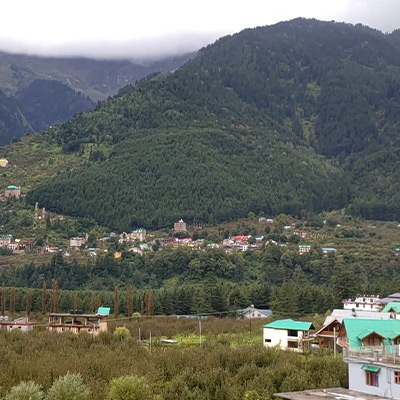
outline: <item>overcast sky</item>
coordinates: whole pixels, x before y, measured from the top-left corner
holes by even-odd
[[[237,32],[245,28],[272,24],[298,17],[303,17],[360,23],[388,32],[400,27],[400,0],[216,0],[107,0],[0,0],[0,49],[6,51],[48,55],[76,55],[103,58],[133,58],[137,59],[184,53],[196,50],[205,45],[213,42],[220,36]]]

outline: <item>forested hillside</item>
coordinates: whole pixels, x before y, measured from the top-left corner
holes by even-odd
[[[117,97],[98,105],[89,115],[79,115],[53,132],[49,140],[55,140],[67,153],[89,148],[93,151],[92,161],[78,170],[60,175],[32,190],[27,198],[32,202],[37,201],[56,212],[92,217],[114,229],[126,229],[138,224],[153,228],[165,226],[181,216],[189,221],[213,222],[245,215],[249,212],[275,214],[282,212],[298,215],[302,210],[319,211],[347,206],[354,214],[376,219],[400,219],[397,163],[400,110],[400,51],[396,44],[396,33],[388,36],[364,26],[298,19],[272,26],[246,30],[236,35],[224,37],[201,51],[195,59],[176,72],[144,81],[137,86],[124,88]]]
[[[172,70],[186,62],[191,55],[178,56],[150,62],[146,65],[138,64],[125,60],[96,60],[80,58],[54,58],[0,53],[0,145],[6,144],[22,135],[43,130],[49,126],[67,121],[77,112],[86,112],[94,108],[96,102],[116,93],[121,88],[154,72],[164,72]]]

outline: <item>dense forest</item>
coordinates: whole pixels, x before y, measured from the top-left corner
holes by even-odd
[[[51,289],[56,278],[58,287],[61,291],[60,309],[67,310],[73,308],[75,296],[84,309],[93,310],[98,302],[110,305],[114,304],[115,288],[119,291],[120,304],[119,311],[128,315],[128,300],[130,287],[134,288],[133,311],[141,312],[146,293],[152,293],[154,308],[152,314],[183,314],[233,312],[252,303],[259,307],[271,307],[277,314],[294,316],[325,312],[330,309],[340,307],[342,299],[352,297],[359,293],[377,293],[384,295],[397,291],[400,280],[398,257],[373,257],[361,258],[349,253],[340,258],[324,256],[320,251],[315,250],[306,254],[299,254],[297,250],[289,250],[273,246],[258,252],[244,252],[228,254],[219,249],[197,252],[188,249],[166,250],[146,253],[143,257],[126,252],[119,261],[111,256],[99,257],[84,264],[75,261],[67,261],[58,253],[50,263],[37,266],[28,264],[17,269],[9,268],[0,270],[0,280],[7,288],[3,298],[8,308],[13,288],[18,288],[14,294],[14,310],[25,311],[27,291],[32,293],[32,311],[42,310],[42,290],[44,284],[48,289],[47,296],[49,302]],[[101,299],[92,296],[96,292]]]
[[[395,33],[387,35],[364,26],[298,19],[272,26],[246,30],[235,35],[222,38],[199,52],[198,56],[173,73],[154,76],[121,90],[118,96],[100,104],[90,114],[81,114],[47,134],[48,140],[59,144],[65,153],[90,151],[91,155],[87,163],[75,171],[60,174],[36,187],[28,195],[28,202],[38,202],[59,213],[93,218],[112,229],[123,230],[139,225],[150,228],[165,227],[181,216],[186,220],[212,223],[244,216],[249,212],[270,214],[289,213],[298,217],[303,210],[320,211],[346,207],[354,214],[365,218],[391,220],[400,218],[397,165],[400,94],[400,54]]]

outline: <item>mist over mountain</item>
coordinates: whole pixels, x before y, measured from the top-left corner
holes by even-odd
[[[117,93],[119,89],[138,80],[154,72],[166,72],[177,68],[187,61],[193,54],[182,56],[170,57],[159,60],[136,63],[126,60],[97,60],[85,58],[56,58],[32,56],[0,52],[0,89],[7,97],[1,96],[2,115],[0,119],[0,144],[9,143],[11,139],[19,137],[24,134],[35,132],[45,129],[49,126],[69,120],[77,112],[85,112],[93,109],[97,101],[102,100]]]

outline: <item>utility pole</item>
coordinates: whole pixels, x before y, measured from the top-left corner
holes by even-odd
[[[335,326],[333,330],[334,334],[334,358],[336,358],[336,328]]]
[[[202,345],[202,331],[201,320],[201,316],[197,317],[199,318],[199,342],[201,348]]]

